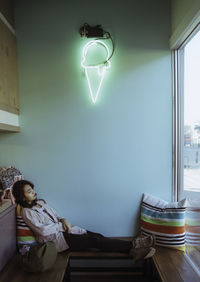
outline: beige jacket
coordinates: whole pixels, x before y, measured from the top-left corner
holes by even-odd
[[[64,230],[62,224],[62,223],[58,221],[61,219],[56,212],[56,211],[39,199],[38,202],[51,216],[51,217],[39,208],[34,206],[35,207],[29,208],[22,208],[21,213],[22,217],[26,223],[33,231],[36,237],[36,240],[41,243],[49,241],[51,241],[55,242],[58,253],[59,252],[63,251],[69,248],[66,242],[63,234]]]

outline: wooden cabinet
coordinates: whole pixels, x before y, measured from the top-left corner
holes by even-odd
[[[16,39],[14,34],[8,29],[4,23],[0,19],[0,109],[16,114],[20,113],[19,112],[18,86],[17,60],[17,54]]]
[[[0,0],[0,131],[19,131],[19,127],[18,124],[10,122],[11,119],[15,120],[18,119],[19,111],[19,104],[18,81],[17,54],[17,48],[16,37],[14,27],[14,20],[13,11],[12,0]],[[8,119],[4,118],[8,115]]]

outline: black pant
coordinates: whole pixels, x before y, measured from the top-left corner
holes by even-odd
[[[96,249],[105,252],[114,252],[129,253],[129,252],[132,247],[132,242],[123,240],[107,238],[102,235],[98,233],[87,231],[87,233],[85,234],[80,235],[72,234],[65,232],[63,233],[66,241],[69,246],[70,251],[88,251],[86,250]]]

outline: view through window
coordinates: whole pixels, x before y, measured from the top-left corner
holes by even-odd
[[[186,252],[193,265],[200,275],[200,262],[200,28],[198,31],[187,40],[183,46],[178,49],[178,74],[177,78],[178,82],[178,100],[177,98],[179,109],[179,127],[177,127],[178,133],[180,137],[178,144],[178,150],[179,154],[178,156],[179,162],[177,174],[179,179],[178,185],[179,195],[179,199],[187,197],[188,199],[188,203],[185,216]]]
[[[186,45],[184,48],[184,177],[183,186],[184,190],[189,191],[200,192],[200,30]]]

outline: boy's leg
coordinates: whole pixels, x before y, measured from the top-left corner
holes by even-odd
[[[123,240],[107,238],[102,235],[98,233],[87,231],[87,233],[82,235],[68,234],[70,233],[65,232],[64,235],[65,239],[68,244],[71,251],[82,251],[86,250],[95,249],[106,252],[116,252],[129,253],[129,252],[132,247],[132,242]]]

